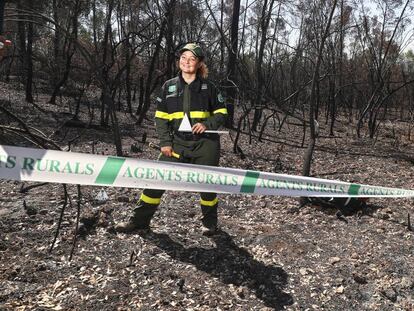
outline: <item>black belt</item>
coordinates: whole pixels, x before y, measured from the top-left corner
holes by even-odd
[[[213,133],[209,133],[195,134],[188,132],[181,132],[175,131],[174,134],[174,136],[184,140],[191,141],[197,141],[203,138],[213,139],[218,138],[218,134]]]
[[[183,132],[176,132],[175,131],[174,136],[179,138],[183,140],[190,141],[197,141],[201,139],[202,137],[203,136],[199,134],[195,134]]]

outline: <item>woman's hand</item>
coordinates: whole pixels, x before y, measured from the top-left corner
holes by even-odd
[[[173,148],[170,146],[163,146],[165,147],[161,147],[161,152],[163,155],[167,157],[171,157],[173,152]]]
[[[207,129],[205,125],[202,123],[197,123],[193,125],[192,129],[192,133],[195,134],[201,134]]]

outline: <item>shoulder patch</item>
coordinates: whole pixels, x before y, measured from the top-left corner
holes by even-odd
[[[174,84],[169,86],[168,87],[168,92],[171,93],[176,91],[177,89],[176,85]]]
[[[161,102],[162,102],[162,100],[159,96],[158,98],[157,96],[156,101]]]
[[[224,103],[224,98],[221,93],[218,93],[217,98],[218,102],[223,103]]]
[[[208,85],[205,83],[203,83],[201,87],[202,90],[204,90],[208,89]]]

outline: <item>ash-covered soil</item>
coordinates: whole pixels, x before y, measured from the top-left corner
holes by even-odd
[[[0,180],[0,310],[11,310],[414,310],[414,237],[408,226],[408,215],[414,216],[413,200],[407,198],[371,199],[363,210],[346,217],[338,217],[337,210],[310,204],[300,207],[297,198],[247,195],[220,195],[220,233],[209,238],[201,234],[198,194],[187,192],[166,192],[152,224],[152,231],[133,234],[114,234],[110,228],[114,222],[127,220],[140,194],[140,189],[104,188],[109,198],[105,203],[97,202],[96,197],[102,188],[82,186],[80,200],[81,229],[73,247],[78,205],[77,185],[68,185],[69,203],[64,212],[56,242],[51,250],[65,197],[62,184],[47,184],[25,190],[37,184]],[[413,141],[409,134],[409,123],[385,121],[376,140],[356,139],[354,125],[338,120],[335,137],[329,137],[323,123],[312,166],[312,176],[365,184],[414,189],[413,171],[414,155]],[[56,106],[47,104],[48,96],[39,96],[36,102],[44,112],[22,101],[22,93],[1,83],[3,100],[0,104],[65,148],[71,140],[71,151],[115,155],[110,129],[87,129],[62,126],[70,111],[70,102],[63,100]],[[299,175],[302,169],[302,129],[292,120],[279,131],[270,124],[261,143],[254,136],[250,145],[248,135],[242,134],[240,142],[245,158],[233,153],[234,130],[230,136],[222,136],[222,155],[221,166]],[[142,129],[129,114],[119,112],[125,155],[143,159],[156,159],[157,151],[139,143],[144,132],[148,134],[148,141],[157,142],[152,121],[146,121]],[[3,130],[0,134],[3,144],[33,146],[16,135]],[[0,112],[0,124],[17,127],[18,123]],[[81,113],[81,120],[88,121],[87,109]],[[93,123],[98,123],[98,109]]]

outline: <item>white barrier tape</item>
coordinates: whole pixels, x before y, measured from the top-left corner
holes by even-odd
[[[28,148],[5,146],[0,146],[0,178],[9,180],[46,182],[89,185],[177,190],[200,192],[235,193],[248,193],[264,195],[322,197],[414,197],[414,191],[410,190],[364,185],[299,176],[295,176],[237,169],[155,161],[127,158]]]

